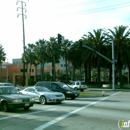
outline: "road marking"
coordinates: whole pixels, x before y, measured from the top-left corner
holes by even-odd
[[[116,93],[115,93],[107,97],[101,99],[95,102],[93,102],[84,106],[74,110],[59,117],[49,122],[47,122],[47,123],[40,126],[34,129],[35,130],[42,130],[60,121],[66,118],[71,115],[80,111],[93,105],[98,103],[99,102],[100,102],[107,99],[108,98],[118,94],[122,92],[118,92]]]
[[[43,111],[30,112],[31,113],[19,114],[11,116],[5,117],[0,118],[0,120],[3,120],[12,118],[21,116],[26,115],[28,115],[40,113],[46,111],[50,111],[48,110],[41,110]],[[45,107],[44,105],[44,108],[49,108],[50,106]],[[53,110],[55,109],[51,109],[49,110]]]

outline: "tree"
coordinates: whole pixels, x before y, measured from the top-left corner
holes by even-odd
[[[130,38],[128,38],[127,41],[128,47],[126,51],[126,56],[127,62],[126,66],[128,69],[128,84],[130,84],[130,59],[129,61],[130,57]]]
[[[22,61],[24,61],[26,65],[26,69],[28,70],[28,66],[29,64],[29,69],[28,82],[30,86],[31,84],[31,75],[32,65],[33,65],[35,61],[34,48],[34,44],[30,44],[30,43],[26,46],[25,47],[25,51],[23,55],[22,56]]]
[[[39,41],[36,42],[34,48],[35,62],[36,64],[40,63],[41,65],[41,80],[44,80],[44,64],[47,62],[48,56],[46,52],[46,43],[47,41],[43,39],[41,40],[40,38]]]
[[[66,74],[66,81],[68,84],[68,59],[70,47],[72,42],[67,39],[66,40],[65,39],[63,43],[61,43],[61,54],[65,60]]]
[[[56,81],[56,72],[55,63],[58,62],[59,62],[61,50],[60,52],[60,46],[57,41],[57,38],[51,37],[50,37],[49,41],[47,41],[46,47],[47,45],[46,51],[49,58],[49,61],[53,62],[52,63],[52,71],[53,79],[51,80]]]
[[[80,69],[82,66],[82,57],[81,59],[82,55],[82,51],[80,47],[79,46],[79,41],[77,41],[71,45],[70,48],[69,52],[68,53],[68,60],[71,61],[71,62],[73,66],[73,80],[75,80],[76,76],[75,78],[75,73],[76,69]]]
[[[89,32],[88,33],[88,40],[91,45],[92,45],[94,50],[100,53],[103,53],[105,46],[108,44],[109,40],[107,36],[107,32],[105,30],[101,29],[96,29],[98,30],[93,30],[93,33]],[[92,58],[92,63],[93,63],[96,68],[97,66],[98,74],[98,78],[97,80],[99,84],[100,82],[100,71],[101,65],[104,63],[102,62],[103,60],[104,59],[95,53]]]
[[[3,81],[2,70],[2,64],[6,59],[6,54],[3,47],[2,46],[1,44],[0,46],[0,60],[1,72],[1,81]]]

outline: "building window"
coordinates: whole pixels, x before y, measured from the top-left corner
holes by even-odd
[[[34,72],[34,69],[32,69],[32,72]]]
[[[23,72],[23,69],[21,69],[20,72]],[[25,69],[25,72],[27,72],[27,69]]]

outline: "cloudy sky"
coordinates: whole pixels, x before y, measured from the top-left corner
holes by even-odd
[[[130,0],[22,0],[26,2],[26,4],[24,7],[28,11],[24,14],[28,17],[24,20],[25,26],[25,41],[26,45],[29,43],[34,43],[40,39],[49,40],[50,37],[57,37],[58,33],[62,34],[65,38],[74,41],[78,40],[85,34],[86,34],[94,29],[104,28],[105,29],[112,29],[116,26],[124,25],[130,27]],[[22,18],[21,13],[21,9],[18,7],[21,7],[21,3],[16,4],[18,0],[0,0],[0,43],[3,47],[7,56],[8,61],[12,63],[12,59],[21,58],[23,51]],[[19,15],[18,19],[17,17],[18,13]],[[18,10],[17,12],[17,8],[19,8]]]

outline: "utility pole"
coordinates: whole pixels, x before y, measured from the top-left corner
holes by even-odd
[[[23,36],[23,55],[25,52],[25,31],[24,22],[24,18],[27,18],[27,15],[23,14],[26,13],[27,10],[24,8],[26,6],[26,2],[23,2],[23,0],[19,1],[21,0],[17,0],[17,3],[15,4],[21,3],[21,7],[17,7],[17,12],[20,8],[21,12],[22,13],[18,13],[17,17],[19,17],[20,14],[22,17],[22,22]],[[25,85],[25,61],[23,61],[23,78],[22,83],[23,81],[23,88]]]
[[[6,82],[8,82],[8,58],[5,59],[7,59],[6,70]]]

